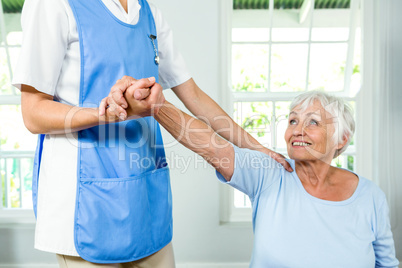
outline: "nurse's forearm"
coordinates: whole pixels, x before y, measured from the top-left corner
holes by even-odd
[[[214,132],[212,128],[201,121],[190,116],[178,109],[168,102],[166,102],[160,109],[158,114],[154,116],[157,121],[176,139],[183,145],[201,156],[224,176],[229,181],[234,171],[234,150],[232,145]]]
[[[29,115],[29,119],[24,118],[25,125],[33,134],[58,134],[75,132],[105,123],[104,121],[100,121],[98,114],[99,113],[97,108],[88,108],[76,107],[51,101],[42,101],[41,104],[42,107]]]
[[[31,87],[23,85],[22,88],[21,101],[22,113],[25,125],[29,131],[35,134],[58,134],[74,132],[92,127],[101,124],[109,123],[105,116],[99,116],[98,108],[88,108],[76,107],[60,103],[53,101],[51,96],[40,92]]]
[[[224,138],[237,146],[241,148],[246,148],[263,151],[270,151],[262,145],[253,137],[244,130],[236,123],[231,118],[217,103],[197,86],[197,85],[192,78],[186,82],[173,88],[174,91],[180,99],[185,105],[188,110],[198,118],[209,125]]]

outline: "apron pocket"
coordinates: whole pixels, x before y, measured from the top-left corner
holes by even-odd
[[[172,214],[170,181],[168,167],[159,169],[144,173],[138,176],[127,178],[83,179],[79,182],[75,218],[75,241],[76,249],[82,258],[92,262],[105,263],[111,263],[126,262],[140,259],[158,251],[169,243],[172,237]]]

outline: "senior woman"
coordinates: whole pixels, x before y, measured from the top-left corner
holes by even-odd
[[[335,268],[397,267],[399,263],[395,256],[394,243],[389,222],[388,209],[385,195],[374,183],[350,171],[331,166],[332,159],[342,153],[349,144],[354,132],[354,122],[350,108],[339,98],[320,92],[312,91],[300,95],[294,99],[291,105],[285,137],[290,163],[294,171],[289,174],[269,156],[260,152],[236,147],[223,139],[208,126],[202,122],[189,116],[166,102],[155,116],[155,119],[185,146],[204,157],[217,171],[217,175],[220,180],[247,194],[252,202],[252,214],[255,237],[252,257],[250,267]]]

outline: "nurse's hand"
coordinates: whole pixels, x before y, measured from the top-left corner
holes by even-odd
[[[157,83],[155,83],[155,77],[141,79],[135,82],[128,88],[124,94],[124,97],[126,101],[128,106],[126,109],[127,115],[127,119],[132,119],[154,115],[158,114],[160,107],[164,104],[165,100],[162,87]],[[149,92],[149,96],[143,98],[144,95],[137,93],[139,92],[144,93],[147,88]]]
[[[137,80],[129,76],[125,76],[118,80],[117,80],[116,84],[112,87],[110,92],[108,96],[103,99],[99,107],[99,116],[105,116],[106,118],[110,118],[117,117],[117,120],[123,121],[127,119],[127,113],[125,109],[129,106],[128,105],[126,99],[124,98],[124,94],[128,88],[134,84]],[[139,100],[147,98],[149,96],[150,92],[149,88],[140,88],[142,89],[137,89],[134,93],[135,98]],[[150,86],[155,83],[156,82],[150,83]]]

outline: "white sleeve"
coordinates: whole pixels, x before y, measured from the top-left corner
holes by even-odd
[[[15,68],[12,84],[20,90],[22,84],[30,85],[37,90],[50,95],[54,95],[56,87],[68,45],[68,35],[69,31],[67,14],[65,5],[62,0],[26,0],[22,11],[21,22],[23,33],[23,38],[20,56],[16,69]]]
[[[171,88],[181,84],[192,78],[186,67],[185,62],[182,56],[179,52],[174,45],[173,39],[173,35],[172,31],[167,23],[162,16],[160,10],[155,7],[152,3],[149,3],[154,17],[157,33],[158,47],[160,60],[159,69],[159,81],[161,85],[164,89]]]

